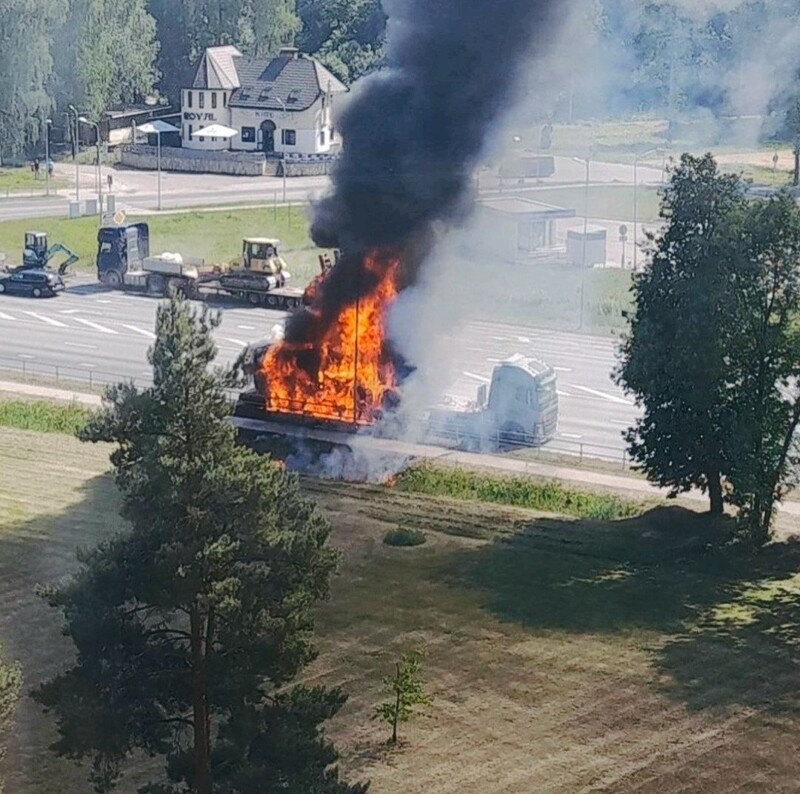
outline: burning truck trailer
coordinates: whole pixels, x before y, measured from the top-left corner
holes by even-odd
[[[448,395],[416,417],[408,417],[402,411],[402,384],[415,370],[401,360],[396,363],[397,387],[383,391],[380,399],[376,401],[372,393],[360,386],[352,386],[350,405],[344,408],[341,403],[298,402],[270,408],[269,380],[262,367],[263,360],[268,356],[271,345],[254,346],[249,353],[252,388],[240,394],[234,413],[234,422],[245,435],[285,435],[288,429],[297,427],[332,431],[342,434],[341,446],[347,446],[346,434],[365,434],[394,439],[412,439],[416,442],[477,452],[493,452],[544,445],[554,437],[558,423],[558,401],[555,373],[551,367],[534,357],[515,355],[495,366],[490,383],[480,386],[474,400],[460,400]]]
[[[339,307],[333,317],[326,318],[318,302],[304,308],[303,324],[311,333],[302,339],[272,341],[251,348],[247,367],[253,387],[240,395],[233,418],[243,435],[291,435],[298,427],[342,433],[340,446],[347,446],[346,434],[365,434],[480,451],[543,445],[557,433],[558,403],[555,371],[536,358],[517,355],[495,366],[490,383],[480,387],[475,399],[461,403],[448,399],[416,416],[408,416],[402,405],[403,387],[415,370],[394,350],[386,331],[386,314],[399,291],[401,262],[393,256],[378,253],[365,257],[363,266],[374,277],[371,287],[351,303]]]

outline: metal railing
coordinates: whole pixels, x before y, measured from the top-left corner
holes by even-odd
[[[6,187],[0,190],[0,199],[16,199],[30,197],[47,197],[47,188],[42,179],[39,183],[28,186],[15,188]],[[63,185],[61,188],[51,182],[49,190],[49,195],[55,197],[60,195],[59,191],[63,189]]]
[[[527,436],[516,437],[510,433],[503,433],[502,436],[477,438],[472,450],[480,454],[496,454],[498,449],[512,453],[514,459],[524,462],[540,462],[555,463],[560,458],[581,464],[585,462],[600,462],[615,465],[626,471],[631,468],[631,462],[626,448],[555,437],[542,444],[534,445]],[[137,386],[144,387],[152,385],[152,376],[143,374],[134,376],[100,370],[12,357],[0,357],[0,380],[4,373],[18,376],[28,380],[40,378],[55,382],[56,387],[62,386],[66,388],[84,386],[95,389],[120,382],[131,382]],[[321,422],[327,421],[341,426],[348,424],[348,417],[338,420],[332,416],[327,419],[316,419]],[[233,405],[239,397],[238,391],[230,391],[228,395]],[[363,423],[352,424],[354,433],[364,429]],[[297,410],[297,415],[303,418],[303,410]],[[421,428],[418,434],[421,441],[424,434]],[[305,418],[314,421],[313,417],[307,414]],[[402,435],[414,436],[413,431]]]

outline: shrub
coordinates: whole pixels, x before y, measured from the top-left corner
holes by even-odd
[[[85,425],[90,413],[86,407],[74,404],[65,404],[39,401],[9,400],[0,402],[0,426],[10,427],[41,432],[55,433],[74,434]]]
[[[395,529],[387,531],[382,541],[387,545],[398,547],[410,547],[422,545],[426,542],[427,538],[425,533],[419,530],[409,529],[399,527]]]
[[[496,475],[466,469],[442,467],[429,463],[421,463],[404,471],[397,479],[396,486],[404,491],[522,507],[584,518],[611,520],[630,517],[642,513],[643,505],[611,495],[604,495],[574,490],[551,481],[538,481],[531,478]]]

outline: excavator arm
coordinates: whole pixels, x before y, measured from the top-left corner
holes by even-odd
[[[72,265],[79,260],[79,256],[66,246],[60,243],[54,245],[48,249],[46,256],[45,264],[49,263],[54,256],[59,253],[63,253],[67,255],[67,259],[58,267],[58,275],[63,276]]]

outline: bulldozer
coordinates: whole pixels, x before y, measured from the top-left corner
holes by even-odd
[[[219,276],[219,281],[223,289],[233,294],[239,294],[247,298],[254,304],[262,302],[266,292],[284,287],[291,277],[285,262],[278,253],[279,240],[274,238],[259,238],[253,237],[243,239],[242,255],[238,267],[234,267]]]
[[[59,243],[49,246],[46,233],[35,231],[26,231],[24,237],[23,260],[22,269],[46,269],[53,258],[60,253],[65,254],[67,258],[59,265],[58,270],[59,275],[64,275],[71,265],[79,260],[79,256],[66,246]]]

